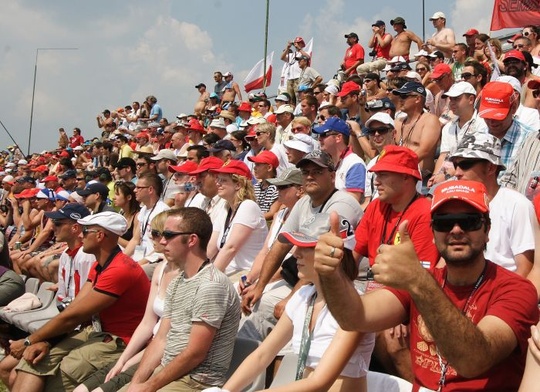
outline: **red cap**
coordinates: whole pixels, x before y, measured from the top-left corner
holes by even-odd
[[[35,197],[40,190],[41,189],[35,188],[29,188],[31,189],[26,189],[21,192],[21,193],[13,195],[15,196],[15,197],[20,199],[27,198],[31,198]]]
[[[40,165],[35,168],[31,169],[31,171],[38,172],[44,172],[48,170],[48,167],[45,165]]]
[[[526,62],[526,60],[522,52],[514,49],[509,51],[505,54],[503,61],[510,58],[514,58],[524,62]]]
[[[171,172],[175,173],[176,172],[185,174],[189,174],[193,171],[197,170],[198,166],[198,164],[190,160],[188,160],[180,165],[174,166],[172,165],[168,166],[168,171]]]
[[[443,75],[452,73],[452,69],[448,65],[444,63],[440,63],[435,66],[433,70],[431,75],[431,79],[437,79]]]
[[[228,163],[224,164],[221,168],[217,169],[213,169],[210,171],[217,173],[232,174],[236,174],[247,178],[251,180],[252,176],[251,172],[248,167],[244,162],[237,160],[230,160]]]
[[[192,171],[190,171],[189,175],[196,175],[204,172],[210,170],[218,169],[222,167],[224,162],[220,159],[214,156],[210,156],[201,160],[197,168]]]
[[[241,111],[247,112],[250,112],[251,114],[252,108],[252,107],[250,103],[246,102],[243,102],[239,105],[238,109],[239,113]]]
[[[387,145],[381,152],[375,165],[369,170],[372,172],[378,172],[385,171],[410,175],[420,180],[422,179],[419,169],[419,162],[417,154],[410,149],[406,147],[391,145]]]
[[[481,100],[478,113],[480,117],[487,119],[498,120],[502,120],[508,115],[511,105],[511,98],[514,92],[512,85],[505,82],[494,81],[486,84],[481,93]]]
[[[68,152],[66,151],[62,151],[59,155],[59,157],[66,158],[70,158],[70,156]]]
[[[305,43],[304,39],[301,37],[297,37],[294,39],[294,43],[298,43],[302,46],[300,47],[305,47],[306,44]]]
[[[146,132],[139,132],[136,136],[136,138],[146,138],[148,141],[150,138],[150,137],[148,133]]]
[[[453,180],[441,183],[438,187],[435,188],[432,201],[431,212],[433,212],[442,205],[447,202],[453,200],[460,200],[472,206],[484,214],[489,211],[488,203],[485,186],[481,183],[476,181]]]
[[[265,150],[255,156],[248,156],[248,160],[252,162],[259,163],[264,163],[269,164],[275,169],[279,166],[279,162],[277,157],[273,152]]]
[[[341,97],[347,96],[349,94],[353,92],[360,92],[360,86],[356,83],[352,81],[349,81],[344,83],[340,92],[336,94],[336,96]]]
[[[479,34],[479,31],[476,29],[472,28],[468,30],[467,31],[467,32],[462,35],[464,36],[474,36]]]
[[[58,181],[58,177],[53,175],[50,175],[46,177],[41,181],[45,182],[50,181]]]
[[[205,129],[204,128],[197,119],[193,118],[188,122],[187,129],[192,131],[196,131],[202,133],[206,133]]]

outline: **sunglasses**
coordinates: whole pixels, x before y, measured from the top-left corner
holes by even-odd
[[[474,76],[474,77],[478,75],[475,75],[471,73],[465,72],[466,73],[462,73],[461,76],[462,79],[465,80],[469,79]]]
[[[151,232],[151,236],[154,240],[159,239],[162,237],[162,232],[158,230],[152,229]]]
[[[522,34],[527,37],[528,36],[532,33],[528,31],[524,31]]]
[[[483,214],[479,213],[461,213],[457,214],[434,214],[431,221],[433,230],[440,232],[450,232],[456,224],[464,231],[475,231],[480,229],[483,225],[485,221]]]
[[[399,97],[401,100],[405,100],[411,97],[413,97],[416,95],[414,94],[399,94]]]
[[[336,136],[340,134],[341,133],[335,132],[330,131],[328,132],[327,132],[320,134],[319,138],[322,139],[322,138],[326,138],[332,136]]]
[[[55,227],[59,227],[63,225],[68,223],[67,221],[63,220],[53,220],[52,222]]]
[[[263,134],[264,134],[268,133],[266,132],[257,131],[256,134],[256,136],[259,136]]]
[[[137,168],[138,167],[142,167],[148,164],[145,162],[143,163],[136,163]]]
[[[195,234],[192,232],[177,232],[165,230],[163,231],[162,231],[160,236],[166,240],[170,240],[178,236],[183,235],[188,235]]]
[[[453,162],[454,167],[455,169],[459,168],[463,170],[468,170],[472,168],[475,165],[482,162],[486,162],[486,160],[482,159],[467,159],[469,160],[464,160],[457,162]]]
[[[521,49],[525,46],[522,44],[517,44],[513,46],[513,49]]]
[[[427,68],[420,67],[415,69],[417,70],[415,71],[419,72],[423,71],[427,71]]]
[[[99,230],[94,229],[90,229],[86,226],[83,226],[81,231],[82,231],[83,236],[85,236],[89,233],[97,233],[101,231]]]
[[[388,133],[392,128],[388,127],[379,127],[375,128],[369,128],[367,129],[367,133],[371,135],[375,135],[377,133],[380,135],[384,135]]]

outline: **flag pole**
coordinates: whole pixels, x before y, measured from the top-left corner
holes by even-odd
[[[267,49],[268,39],[269,17],[269,6],[270,0],[266,0],[266,12],[265,33],[264,50],[264,54],[263,59],[264,57],[263,66],[263,91],[265,91],[267,84],[266,72],[267,68]]]

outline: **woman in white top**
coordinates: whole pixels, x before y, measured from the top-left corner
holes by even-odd
[[[329,231],[329,214],[318,214],[314,220],[300,229],[300,233],[280,233],[279,241],[289,242],[296,246],[294,254],[297,259],[299,277],[313,283],[303,287],[293,295],[287,305],[284,313],[273,330],[257,349],[243,362],[223,387],[223,391],[238,392],[251,383],[256,376],[265,370],[280,350],[292,339],[292,350],[299,355],[297,370],[297,380],[273,390],[280,391],[329,391],[350,392],[367,391],[366,376],[374,343],[374,333],[366,334],[342,330],[327,308],[317,273],[314,269],[314,249],[319,235]],[[342,224],[341,230],[346,242],[346,249],[341,266],[352,281],[357,275],[358,269],[350,250],[354,247],[354,234],[349,225]]]
[[[249,271],[256,256],[263,246],[268,230],[264,215],[255,200],[253,188],[251,181],[251,173],[245,162],[231,160],[218,169],[212,169],[211,171],[217,173],[217,194],[227,202],[227,217],[219,233],[216,244],[211,244],[212,247],[217,246],[218,252],[214,259],[214,263],[217,268],[223,271],[234,281],[245,271]],[[210,250],[210,255],[215,254],[215,248]]]
[[[116,363],[112,363],[96,372],[75,389],[74,392],[104,392],[115,391],[129,383],[139,364],[147,344],[157,331],[159,327],[159,322],[164,310],[164,303],[168,284],[179,275],[179,267],[165,260],[158,265],[153,274],[150,293],[148,299],[144,316],[124,351]],[[164,211],[155,216],[151,223],[151,233],[155,251],[161,253],[163,247],[160,243],[162,231],[169,211]]]

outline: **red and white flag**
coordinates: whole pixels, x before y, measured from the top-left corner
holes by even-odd
[[[495,0],[494,5],[490,29],[490,31],[495,31],[507,28],[523,27],[527,25],[538,25],[540,18],[540,1],[536,0]]]
[[[261,59],[252,69],[246,77],[243,82],[245,91],[249,92],[256,89],[261,89],[270,86],[272,77],[272,63],[274,52],[271,52],[266,59],[266,86],[264,86],[264,77],[265,73],[263,72],[264,66],[264,59]]]

